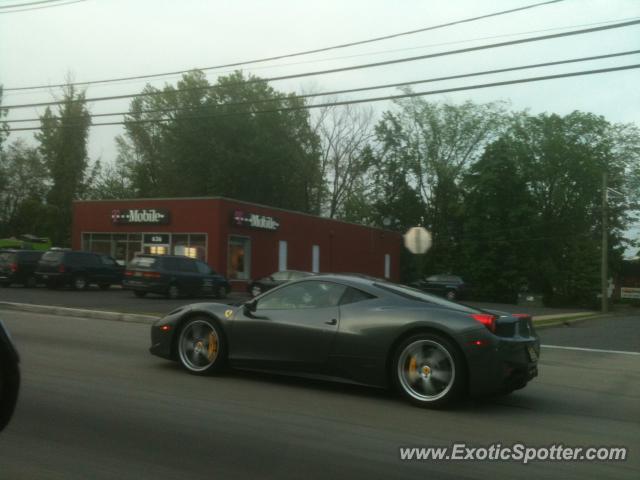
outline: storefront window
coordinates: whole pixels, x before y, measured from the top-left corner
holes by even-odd
[[[250,279],[250,261],[251,257],[250,238],[244,237],[232,236],[229,239],[228,254],[228,267],[227,271],[229,279],[240,280],[246,280]]]
[[[189,248],[187,252],[187,256],[188,256],[202,260],[205,260],[206,256],[206,235],[202,234],[189,234]]]

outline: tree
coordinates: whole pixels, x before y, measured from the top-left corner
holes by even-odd
[[[324,185],[318,192],[317,206],[319,210],[330,218],[345,218],[349,204],[351,210],[348,215],[354,215],[353,206],[368,188],[367,175],[371,165],[370,142],[373,138],[373,110],[369,108],[360,108],[352,105],[322,107],[317,114],[314,130],[320,139],[320,172]]]
[[[43,219],[42,210],[46,208],[44,202],[48,187],[47,178],[42,159],[35,148],[28,147],[24,141],[19,139],[9,145],[7,151],[0,155],[0,177],[3,183],[0,193],[0,235],[4,236],[15,235],[22,233],[39,233],[43,231],[43,226],[41,222]],[[24,215],[27,211],[30,215]]]
[[[51,187],[47,196],[48,204],[55,210],[57,219],[56,227],[52,233],[52,241],[59,245],[68,245],[70,241],[72,216],[72,202],[85,194],[91,181],[87,173],[89,162],[87,151],[87,143],[91,121],[85,102],[85,92],[77,92],[72,84],[63,89],[62,103],[58,107],[57,116],[48,106],[41,120],[41,131],[34,136],[39,142],[39,150],[51,180]]]
[[[119,140],[120,157],[129,171],[134,189],[142,196],[220,195],[297,210],[310,211],[320,183],[318,164],[318,139],[310,129],[308,112],[303,107],[302,100],[275,90],[257,77],[245,77],[240,71],[219,79],[211,86],[202,72],[195,71],[183,76],[175,87],[168,85],[162,90],[147,86],[143,95],[132,102],[126,125],[127,135]]]
[[[458,105],[443,103],[430,103],[419,97],[397,101],[398,110],[385,112],[376,129],[379,146],[377,163],[383,170],[381,177],[385,177],[385,171],[404,178],[393,180],[393,185],[400,185],[405,192],[412,190],[418,194],[417,199],[411,194],[404,197],[413,201],[413,209],[420,208],[423,212],[413,221],[422,223],[431,230],[434,242],[433,248],[427,257],[428,261],[427,270],[440,273],[456,269],[460,259],[458,239],[461,234],[461,224],[463,210],[461,182],[465,172],[482,154],[486,145],[497,138],[505,129],[508,118],[502,104],[494,103],[479,105],[469,102]]]

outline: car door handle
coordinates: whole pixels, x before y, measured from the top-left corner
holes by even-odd
[[[330,325],[335,325],[337,324],[337,320],[336,319],[332,319],[330,320],[325,322],[325,324]]]

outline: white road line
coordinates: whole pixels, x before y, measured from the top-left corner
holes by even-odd
[[[541,345],[541,347],[555,349],[573,350],[578,351],[582,351],[602,353],[620,354],[629,355],[640,355],[640,352],[626,351],[609,350],[601,349],[583,348],[579,347],[559,346],[555,345]]]

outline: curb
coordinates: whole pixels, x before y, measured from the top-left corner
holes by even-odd
[[[604,314],[599,312],[583,312],[581,313],[570,314],[548,315],[539,316],[533,318],[533,324],[536,329],[544,328],[562,325],[569,325],[583,321],[593,319],[615,316],[615,313],[612,312]]]
[[[124,313],[116,312],[81,309],[53,306],[27,304],[1,301],[0,308],[5,308],[9,309],[36,313],[40,313],[64,316],[116,321],[146,324],[152,324],[161,317],[149,315]]]

